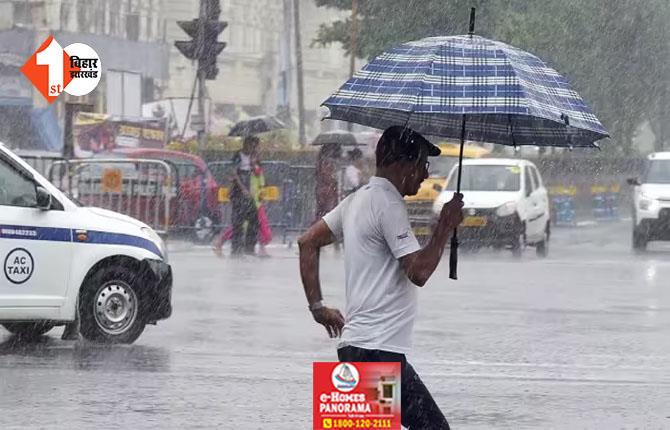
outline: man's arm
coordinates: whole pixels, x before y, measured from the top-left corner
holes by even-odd
[[[322,299],[322,295],[319,276],[319,264],[320,248],[335,242],[335,237],[325,221],[319,220],[306,232],[298,239],[300,272],[305,294],[314,319],[325,327],[328,332],[330,337],[340,337],[344,323],[344,319],[339,310],[323,306],[315,308]]]
[[[462,207],[463,207],[462,194],[455,194],[454,198],[443,206],[438,222],[429,242],[423,249],[405,256],[400,259],[401,265],[410,280],[417,286],[424,286],[437,267],[450,235],[463,220]]]

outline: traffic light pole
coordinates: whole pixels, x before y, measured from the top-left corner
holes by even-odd
[[[197,133],[198,145],[200,150],[204,150],[207,143],[207,123],[205,115],[205,95],[206,91],[205,82],[205,74],[201,59],[199,59],[197,69],[198,93],[198,114],[202,122],[202,126],[198,129]],[[205,0],[200,0],[199,18],[201,25],[198,26],[198,40],[201,45],[204,45],[205,41],[205,28],[204,24],[207,19],[207,12],[205,2]],[[204,46],[200,46],[201,52],[204,50]]]
[[[217,65],[217,56],[226,48],[226,43],[218,41],[218,36],[229,24],[225,21],[218,21],[221,12],[220,0],[200,0],[198,18],[188,21],[177,21],[178,26],[192,39],[175,41],[175,46],[185,57],[196,62],[196,83],[198,87],[198,114],[191,116],[191,127],[196,130],[199,148],[204,149],[207,142],[207,126],[205,108],[206,87],[204,81],[216,79],[219,71]],[[191,103],[194,98],[191,94]]]
[[[207,123],[205,113],[205,96],[206,98],[205,89],[205,81],[204,72],[198,69],[198,78],[197,76],[198,84],[198,114],[202,121],[202,126],[198,129],[197,133],[198,145],[201,150],[205,148],[207,144]]]

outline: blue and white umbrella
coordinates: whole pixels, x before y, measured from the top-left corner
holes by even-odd
[[[461,147],[457,187],[460,193],[463,148],[465,140],[488,142],[515,146],[520,145],[571,147],[596,147],[599,140],[610,136],[591,110],[570,86],[565,78],[534,55],[506,44],[473,35],[475,8],[471,10],[469,35],[460,36],[431,37],[400,45],[374,58],[322,104],[330,110],[329,119],[341,120],[383,129],[395,125],[403,125],[426,135],[460,138]],[[455,231],[451,239],[450,278],[457,279],[457,236]]]
[[[465,115],[465,139],[509,145],[527,145],[573,147],[593,147],[598,140],[610,136],[591,110],[571,87],[565,78],[534,55],[503,43],[472,35],[463,36],[431,37],[403,44],[376,57],[359,71],[323,103],[331,112],[327,118],[358,123],[364,125],[384,129],[392,125],[404,125],[424,134],[455,138],[461,137]]]

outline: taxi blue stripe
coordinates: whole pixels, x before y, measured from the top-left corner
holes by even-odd
[[[5,225],[0,225],[0,239],[16,239],[45,241],[66,242],[73,242],[85,244],[102,244],[131,246],[147,250],[163,258],[163,256],[158,247],[151,241],[141,237],[125,234],[100,231],[83,230],[64,228],[29,226]],[[85,241],[74,240],[75,235],[79,232],[86,232],[87,237]]]
[[[141,248],[149,251],[159,256],[163,257],[158,247],[151,241],[147,239],[135,236],[124,234],[99,231],[88,231],[88,238],[86,242],[81,242],[84,243],[109,244],[131,246]]]

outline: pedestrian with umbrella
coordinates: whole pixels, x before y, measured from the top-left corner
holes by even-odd
[[[229,132],[229,136],[240,136],[242,137],[259,134],[286,128],[286,126],[279,120],[273,116],[264,115],[250,118],[238,122],[233,126]]]
[[[421,177],[417,170],[433,151],[430,145],[420,144],[427,153],[413,149],[425,140],[420,134],[460,138],[460,161],[465,140],[480,141],[510,145],[536,145],[574,147],[594,147],[596,141],[609,136],[593,113],[562,76],[533,55],[503,43],[474,36],[474,8],[471,14],[469,34],[464,36],[433,37],[403,44],[376,57],[323,103],[331,110],[329,118],[357,123],[386,130],[377,145],[377,173],[366,186],[346,199],[308,230],[300,239],[300,269],[309,307],[315,321],[325,326],[331,337],[342,336],[337,352],[340,361],[397,361],[401,363],[401,424],[410,429],[449,429],[444,417],[405,356],[409,349],[417,299],[414,285],[422,286],[433,273],[451,231],[450,278],[456,279],[457,246],[456,229],[462,218],[459,174],[457,193],[443,208],[439,221],[427,246],[421,250],[411,231],[402,195],[411,193],[413,183]],[[346,319],[335,309],[324,305],[319,281],[318,266],[319,248],[342,238],[345,242],[346,296]],[[407,163],[416,162],[414,171]]]

